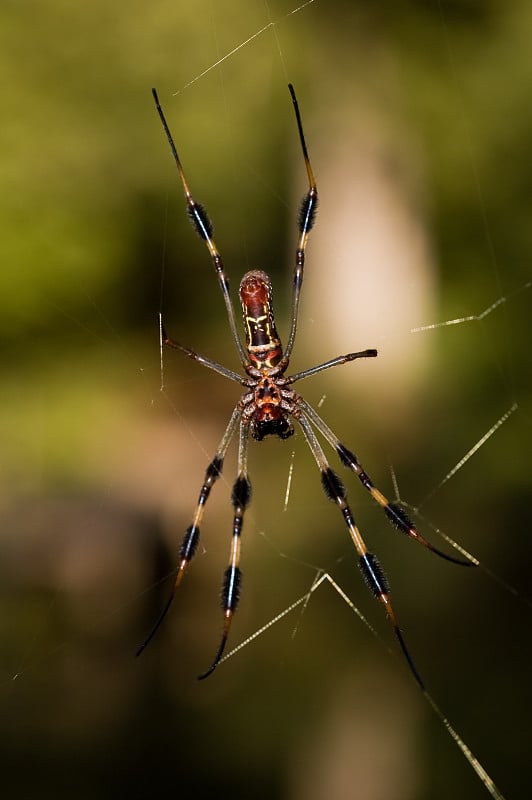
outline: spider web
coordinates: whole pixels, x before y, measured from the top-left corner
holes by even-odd
[[[84,29],[87,43],[74,36],[77,71],[97,76],[85,87],[71,78],[55,93],[51,68],[4,49],[27,73],[19,79],[34,109],[29,119],[14,113],[8,144],[20,140],[19,162],[29,161],[27,229],[33,233],[26,274],[23,251],[14,250],[28,287],[6,288],[5,331],[13,353],[5,386],[6,452],[3,557],[3,716],[6,763],[16,763],[22,752],[44,752],[34,772],[55,797],[72,793],[65,755],[74,747],[93,765],[104,744],[113,773],[102,770],[109,793],[144,792],[178,781],[184,795],[226,790],[247,797],[259,771],[265,778],[256,795],[302,798],[489,797],[489,773],[506,798],[521,796],[527,767],[528,656],[527,533],[523,510],[529,495],[530,369],[527,349],[530,291],[526,230],[526,164],[520,181],[494,166],[519,159],[526,91],[496,91],[509,46],[524,55],[528,13],[492,7],[475,22],[442,3],[433,26],[415,4],[384,21],[366,4],[341,8],[343,24],[335,26],[319,0],[304,2],[200,4],[194,17],[132,5],[126,22],[98,2],[79,19],[67,12],[67,32]],[[343,474],[358,525],[387,570],[404,635],[431,694],[427,703],[411,683],[380,609],[366,593],[337,511],[320,492],[316,470],[300,436],[286,445],[267,440],[249,456],[254,499],[245,521],[242,600],[232,633],[234,648],[211,681],[197,688],[192,679],[212,657],[220,631],[216,594],[229,549],[231,458],[209,504],[199,553],[159,641],[136,663],[131,653],[165,600],[182,531],[188,525],[199,486],[235,399],[233,387],[166,353],[158,361],[154,319],[161,309],[170,334],[232,368],[237,364],[206,253],[187,228],[179,187],[149,100],[150,83],[157,81],[191,184],[211,214],[234,289],[243,271],[257,265],[272,273],[279,328],[286,331],[297,203],[304,181],[285,83],[295,82],[322,203],[309,248],[294,371],[350,349],[376,346],[380,358],[306,381],[300,388],[388,495],[400,501],[435,545],[467,551],[481,566],[461,572],[396,536],[359,486]],[[33,131],[50,112],[57,143],[43,128],[38,150],[20,135],[17,122]],[[53,209],[67,207],[82,183],[87,187],[75,226]],[[52,38],[47,54],[63,75],[73,55]],[[523,88],[524,57],[509,61],[504,83]],[[427,58],[424,77],[405,54],[417,50],[421,29]],[[487,88],[508,107],[486,111]],[[103,786],[89,779],[83,794],[104,797]],[[511,119],[515,138],[494,124],[492,117]],[[21,329],[31,333],[32,348],[16,344]],[[5,782],[24,790],[19,770]],[[31,31],[47,32],[45,19],[35,19]],[[27,85],[44,90],[51,111]]]

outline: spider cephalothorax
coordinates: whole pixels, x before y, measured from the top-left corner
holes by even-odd
[[[264,374],[260,378],[249,380],[250,392],[243,395],[239,404],[241,409],[243,418],[250,421],[252,437],[258,441],[269,435],[276,435],[282,439],[287,439],[294,433],[294,429],[287,416],[288,413],[297,414],[296,405],[297,395],[293,390],[283,388],[287,381],[282,377],[270,374],[275,370],[264,370]]]
[[[229,445],[238,430],[238,474],[233,486],[231,498],[234,514],[229,564],[224,573],[221,596],[224,619],[223,631],[218,650],[210,667],[200,678],[210,675],[222,659],[231,623],[240,595],[240,546],[245,511],[251,500],[251,483],[248,476],[247,455],[250,436],[259,442],[270,434],[285,440],[294,433],[293,420],[298,424],[320,471],[322,487],[327,497],[339,508],[358,556],[358,563],[366,584],[384,607],[412,673],[422,689],[423,684],[406,646],[391,604],[388,585],[377,557],[368,551],[348,503],[346,489],[329,464],[316,432],[333,448],[343,466],[353,472],[396,528],[447,560],[473,567],[474,562],[453,557],[437,549],[422,536],[402,508],[388,500],[376,487],[354,453],[344,446],[332,430],[306,400],[291,388],[294,383],[329,368],[362,358],[377,357],[377,350],[371,349],[342,355],[290,376],[286,376],[295,339],[308,236],[315,219],[318,195],[305,141],[299,110],[293,87],[289,84],[308,181],[308,190],[302,201],[299,217],[299,234],[294,268],[291,319],[287,347],[283,350],[274,320],[271,281],[263,270],[254,270],[245,274],[239,286],[245,333],[245,346],[239,336],[227,278],[221,257],[213,238],[213,227],[204,208],[192,197],[170,132],[155,91],[153,93],[157,109],[171,148],[185,195],[189,217],[209,251],[226,307],[231,332],[245,376],[211,360],[169,338],[161,324],[161,343],[173,348],[244,387],[244,392],[235,406],[214,458],[207,467],[191,525],[186,530],[179,552],[179,563],[173,589],[166,605],[151,632],[138,651],[139,655],[151,640],[170,607],[175,593],[197,549],[205,506],[213,486],[220,475]]]

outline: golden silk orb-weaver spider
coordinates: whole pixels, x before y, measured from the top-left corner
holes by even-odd
[[[236,405],[213,459],[206,470],[191,525],[187,529],[181,544],[175,582],[169,598],[153,628],[136,653],[140,655],[154,636],[171,606],[177,589],[197,549],[204,510],[212,488],[221,473],[229,445],[238,430],[238,473],[232,489],[231,500],[234,512],[229,564],[224,573],[221,595],[223,614],[223,629],[220,643],[212,664],[198,679],[206,678],[215,670],[223,655],[239,599],[241,578],[240,563],[241,538],[245,512],[251,500],[251,483],[248,475],[247,460],[250,437],[258,441],[271,434],[285,440],[294,434],[293,420],[299,426],[321,473],[321,484],[326,495],[339,509],[357,553],[359,566],[367,586],[383,605],[413,676],[423,690],[424,685],[408,650],[391,603],[388,584],[378,558],[368,550],[354,519],[343,483],[330,466],[316,432],[334,449],[342,464],[356,475],[396,528],[446,560],[465,566],[475,566],[472,561],[459,559],[440,551],[424,538],[401,507],[389,501],[375,486],[355,454],[339,441],[337,436],[306,400],[292,388],[295,383],[325,370],[357,359],[377,357],[377,349],[371,349],[345,354],[292,375],[286,375],[295,341],[307,242],[316,217],[318,193],[308,153],[298,104],[293,86],[289,84],[302,153],[308,178],[308,189],[302,201],[299,214],[299,238],[297,243],[293,281],[290,328],[287,345],[283,348],[276,327],[272,303],[272,288],[269,276],[262,270],[253,270],[243,275],[239,290],[245,333],[245,346],[239,335],[227,277],[221,256],[213,238],[213,227],[205,210],[193,197],[156,91],[152,90],[157,110],[170,146],[184,192],[190,221],[208,249],[225,303],[230,329],[245,375],[241,375],[169,338],[162,325],[162,344],[180,351],[190,358],[244,387],[244,391]]]

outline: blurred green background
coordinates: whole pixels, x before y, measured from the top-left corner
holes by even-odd
[[[386,569],[404,634],[430,692],[508,798],[527,798],[530,742],[530,346],[532,162],[532,9],[526,1],[313,2],[293,15],[297,2],[217,2],[7,2],[0,8],[2,123],[0,127],[1,383],[0,731],[3,797],[148,798],[167,791],[179,797],[282,798],[288,800],[432,800],[489,796],[409,677],[381,609],[364,589],[340,514],[322,495],[316,468],[301,436],[252,446],[249,460],[254,493],[243,536],[243,593],[231,635],[235,645],[309,590],[318,567],[329,572],[380,633],[376,640],[328,586],[198,684],[195,678],[212,661],[220,632],[219,587],[229,549],[234,451],[209,502],[199,551],[165,626],[139,661],[132,657],[166,599],[179,543],[191,517],[203,475],[239,393],[235,386],[172,352],[164,353],[162,391],[157,314],[162,311],[170,335],[234,369],[239,367],[208,254],[187,221],[180,186],[149,90],[156,85],[193,191],[210,212],[234,291],[244,270],[260,266],[273,276],[279,330],[286,333],[298,203],[306,181],[286,82],[296,85],[322,205],[310,243],[294,371],[351,350],[377,346],[379,357],[309,379],[299,386],[381,487],[417,509],[422,530],[444,549],[438,528],[480,558],[482,569],[461,571],[394,533],[353,477],[344,475],[359,526]],[[518,407],[465,465],[440,486],[451,469],[515,403]],[[418,327],[479,314],[499,302],[483,319],[412,333]],[[209,68],[270,23],[276,22],[202,76]]]

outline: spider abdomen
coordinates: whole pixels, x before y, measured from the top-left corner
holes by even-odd
[[[245,274],[242,279],[239,292],[242,306],[248,356],[254,367],[261,369],[275,367],[283,357],[282,345],[276,328],[272,304],[272,288],[269,276],[263,270],[253,270]]]

